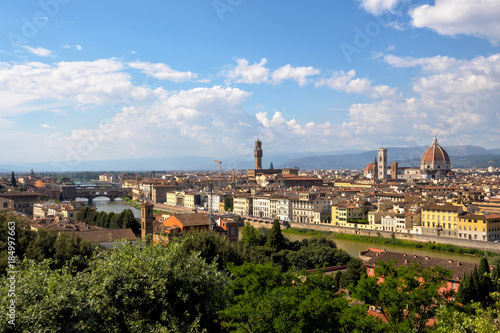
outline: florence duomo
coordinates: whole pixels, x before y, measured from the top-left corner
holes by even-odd
[[[422,155],[420,162],[420,167],[402,167],[398,166],[398,162],[391,162],[390,166],[387,165],[387,148],[379,148],[373,163],[369,163],[364,170],[364,176],[368,178],[376,180],[393,179],[424,179],[422,180],[442,179],[446,177],[452,177],[456,174],[451,170],[451,163],[450,158],[446,150],[439,145],[436,135],[435,135],[431,146],[426,149]]]

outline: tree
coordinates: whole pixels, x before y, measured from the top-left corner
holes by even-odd
[[[440,305],[437,311],[437,323],[435,329],[436,332],[441,333],[467,332],[468,333],[481,333],[500,332],[500,324],[498,318],[500,318],[500,304],[498,300],[498,293],[493,293],[493,295],[497,300],[493,305],[485,309],[481,307],[480,303],[472,303],[471,305],[472,311],[463,311],[450,306]]]
[[[272,161],[270,164],[270,168],[271,170],[274,169]]]
[[[232,211],[233,209],[233,197],[229,196],[226,196],[224,200],[224,210],[227,211]]]
[[[187,255],[182,251],[182,245],[176,241],[164,246],[147,245],[143,243],[136,245],[125,244],[118,246],[112,251],[105,251],[92,259],[88,269],[75,275],[70,269],[50,270],[49,260],[41,263],[26,261],[17,266],[16,285],[16,325],[14,331],[4,318],[0,323],[0,332],[153,332],[190,332],[201,331],[214,332],[221,331],[217,313],[223,308],[226,301],[224,297],[229,278],[217,269],[215,264],[207,264],[204,259],[194,253]],[[7,319],[9,282],[3,278],[0,282],[0,316]]]
[[[17,188],[17,183],[16,178],[14,172],[15,171],[12,171],[11,182],[11,186],[15,188],[16,186]]]
[[[197,253],[209,263],[216,262],[219,270],[225,270],[228,263],[234,263],[238,265],[242,263],[236,244],[227,240],[225,237],[221,237],[219,233],[210,231],[192,231],[183,236],[182,248],[186,254],[193,253]]]
[[[59,234],[55,232],[43,230],[31,231],[29,227],[29,222],[23,218],[12,214],[8,214],[4,212],[0,212],[0,275],[4,275],[8,262],[8,239],[9,231],[15,231],[16,244],[15,249],[15,254],[19,260],[26,258],[40,262],[46,259],[51,259],[49,266],[53,269],[62,267],[67,264],[73,269],[83,270],[86,266],[93,253],[95,246],[86,242],[75,236],[64,233]],[[14,225],[14,230],[9,228]]]
[[[343,288],[347,288],[353,292],[358,283],[361,278],[366,275],[365,267],[362,260],[358,258],[354,258],[347,263],[347,272],[343,274],[340,279],[340,286]]]
[[[266,246],[270,247],[275,250],[278,251],[284,248],[286,241],[281,231],[279,219],[275,219],[273,223],[273,225],[269,234],[266,241]]]
[[[358,312],[352,313],[347,300],[337,293],[339,289],[335,286],[333,276],[327,275],[320,271],[307,275],[284,272],[276,265],[271,263],[264,264],[246,263],[240,266],[228,265],[233,280],[228,289],[228,306],[220,313],[223,320],[223,326],[234,332],[357,332],[381,332],[380,327],[381,323],[365,315],[366,307],[360,308],[353,306]],[[362,314],[363,318],[358,317]]]
[[[132,230],[135,234],[139,234],[140,232],[140,224],[136,219],[133,213],[130,209],[126,209],[120,213],[121,223],[122,223],[121,228],[131,228]]]
[[[485,306],[491,302],[490,293],[496,290],[495,285],[491,277],[490,272],[489,266],[486,258],[483,257],[480,262],[479,270],[476,266],[470,275],[464,275],[462,282],[459,286],[458,292],[456,297],[457,301],[463,304],[468,304],[472,302],[479,302]]]
[[[242,236],[241,240],[237,243],[241,244],[244,244],[250,246],[264,245],[266,241],[266,237],[262,234],[256,229],[247,222],[245,226],[245,227],[242,228]]]
[[[416,263],[411,266],[400,265],[397,269],[394,261],[387,262],[379,261],[375,270],[375,275],[371,277],[362,277],[355,291],[355,295],[364,302],[375,307],[387,321],[394,332],[425,332],[427,321],[434,316],[438,303],[444,303],[450,295],[439,291],[445,284],[445,278],[450,277],[452,273],[438,266],[428,269],[424,269]]]

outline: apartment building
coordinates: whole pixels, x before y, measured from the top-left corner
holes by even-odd
[[[449,237],[453,238],[458,237],[458,228],[457,224],[459,215],[463,213],[464,209],[463,205],[443,204],[430,204],[422,207],[421,213],[422,229],[422,234],[427,235]]]
[[[271,216],[270,201],[270,197],[268,196],[254,196],[253,201],[253,211],[252,215],[256,217],[265,218],[270,219],[275,217]]]
[[[465,239],[483,241],[492,241],[500,239],[500,214],[477,214],[467,213],[459,216],[458,219],[458,238]]]
[[[243,216],[247,216],[252,215],[253,211],[253,197],[250,195],[245,195],[242,194],[238,195],[234,195],[233,198],[233,213],[239,215]]]

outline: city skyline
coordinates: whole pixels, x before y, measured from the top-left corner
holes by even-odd
[[[194,1],[152,2],[145,6],[129,1],[110,1],[96,5],[66,0],[47,0],[28,4],[14,3],[4,4],[0,26],[4,34],[0,41],[0,95],[3,101],[0,111],[0,132],[8,145],[2,145],[0,152],[5,163],[67,161],[69,168],[79,161],[194,155],[221,158],[252,153],[253,143],[258,137],[265,142],[265,153],[287,151],[315,153],[340,149],[375,149],[382,146],[428,146],[436,133],[442,145],[479,145],[489,149],[498,147],[500,71],[499,32],[500,3],[486,0],[473,2],[444,0],[409,2],[397,0],[365,0],[312,4],[295,1],[274,3],[218,0],[200,3]]]

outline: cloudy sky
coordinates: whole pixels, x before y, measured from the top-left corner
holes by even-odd
[[[500,148],[500,0],[432,0],[424,1],[390,0],[323,0],[317,1],[207,0],[116,1],[41,0],[37,1],[2,1],[0,11],[0,126],[2,163],[60,161],[71,159],[92,160],[192,155],[222,158],[251,153],[256,137],[264,141],[264,151],[322,152],[343,149],[371,149],[383,146],[430,145],[436,133],[442,145],[475,144],[490,148]]]

